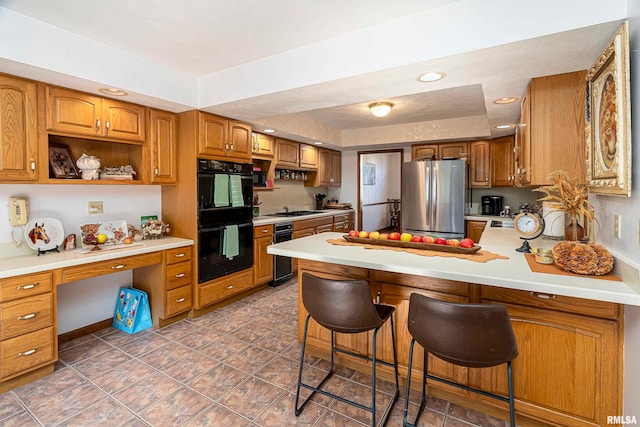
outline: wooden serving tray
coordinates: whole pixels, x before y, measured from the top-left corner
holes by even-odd
[[[477,244],[470,248],[464,248],[457,246],[452,246],[436,244],[412,242],[406,242],[394,240],[382,239],[359,238],[343,235],[344,239],[350,242],[355,243],[367,244],[384,246],[406,248],[428,250],[452,253],[467,254],[473,254],[482,248]]]

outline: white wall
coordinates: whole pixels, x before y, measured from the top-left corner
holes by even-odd
[[[361,202],[363,205],[362,213],[363,221],[362,229],[369,231],[378,230],[390,226],[390,218],[389,205],[363,206],[369,204],[385,202],[389,199],[400,199],[401,193],[400,181],[401,183],[400,157],[400,153],[371,153],[362,155],[360,167],[364,168],[365,163],[374,165],[375,169],[375,183],[372,185],[365,185],[361,181]],[[363,175],[361,170],[360,174]]]
[[[42,217],[52,217],[61,220],[66,235],[73,233],[79,235],[79,224],[113,220],[124,220],[140,228],[140,216],[149,215],[157,215],[161,218],[161,186],[115,185],[6,185],[0,185],[0,258],[25,254],[36,257],[36,253],[23,244],[16,249],[11,242],[8,209],[8,198],[16,196],[29,198],[30,206],[30,220]],[[118,287],[131,284],[131,272],[121,272],[58,286],[58,333],[62,334],[111,317],[113,313]],[[88,215],[87,201],[103,201],[105,213],[97,215]]]

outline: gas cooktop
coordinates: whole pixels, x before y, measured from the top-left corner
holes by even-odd
[[[301,211],[281,212],[270,214],[273,216],[278,216],[291,217],[309,215],[320,213],[322,212],[318,211],[313,211],[299,210]]]

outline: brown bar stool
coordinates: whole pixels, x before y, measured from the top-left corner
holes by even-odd
[[[376,367],[378,363],[395,368],[396,391],[383,416],[385,425],[390,415],[392,409],[399,396],[399,388],[393,315],[395,307],[386,305],[374,304],[370,293],[369,284],[366,280],[333,280],[320,278],[304,272],[302,278],[302,298],[303,304],[308,313],[305,323],[295,404],[295,416],[299,415],[306,404],[316,392],[367,411],[372,414],[372,426],[376,427]],[[372,403],[370,407],[320,389],[325,382],[334,374],[334,354],[338,352],[361,358],[372,362]],[[331,331],[331,365],[328,373],[316,387],[302,382],[302,374],[303,368],[308,326],[310,318],[314,319],[317,323]],[[335,347],[335,333],[359,333],[373,330],[372,354],[371,358]],[[390,321],[394,362],[392,363],[376,359],[376,337],[380,328],[388,319]],[[301,386],[312,391],[311,395],[298,407]]]
[[[407,421],[413,350],[416,341],[424,348],[422,398],[418,413],[414,422],[417,424],[426,402],[426,379],[431,379],[500,400],[509,403],[511,427],[515,427],[515,417],[511,361],[517,357],[518,353],[516,341],[506,307],[495,304],[457,304],[437,300],[414,293],[410,297],[408,320],[408,328],[412,338],[409,355],[403,427],[414,427]],[[491,367],[506,363],[508,379],[508,397],[499,395],[463,385],[427,373],[427,353],[431,353],[441,359],[456,365],[475,368]]]

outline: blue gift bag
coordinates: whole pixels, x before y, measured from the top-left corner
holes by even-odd
[[[116,328],[128,333],[134,334],[152,326],[152,322],[148,298],[147,294],[143,291],[132,288],[120,288],[118,294],[112,325]]]

